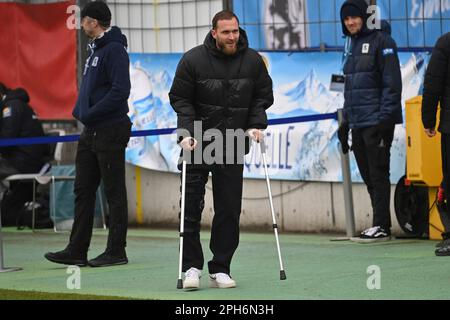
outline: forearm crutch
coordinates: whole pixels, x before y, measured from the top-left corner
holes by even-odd
[[[258,141],[260,145],[263,163],[265,174],[267,187],[269,198],[271,212],[272,216],[273,228],[275,236],[277,248],[280,267],[280,280],[285,280],[286,278],[286,274],[284,269],[282,260],[278,234],[278,227],[276,222],[276,218],[274,210],[272,195],[271,191],[270,182],[267,166],[266,151],[266,146],[264,140],[265,139],[262,139]]]
[[[179,246],[179,272],[178,276],[177,289],[182,289],[183,287],[182,273],[183,253],[183,249],[184,227],[185,205],[185,200],[186,178],[186,160],[182,160],[182,179],[181,202],[181,209],[180,220],[179,241],[180,241]]]

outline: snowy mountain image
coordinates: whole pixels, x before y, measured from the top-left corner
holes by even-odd
[[[329,179],[337,180],[339,177],[331,170],[340,164],[340,160],[338,150],[336,146],[336,139],[335,135],[337,127],[336,121],[330,120],[325,121],[309,122],[298,125],[293,134],[297,137],[298,142],[297,151],[292,157],[295,161],[291,173],[294,179],[305,180],[320,180],[325,176]],[[282,118],[316,114],[333,113],[339,108],[343,108],[344,99],[342,94],[331,92],[319,79],[315,69],[311,69],[301,81],[288,84],[281,86],[277,90],[273,111],[269,115],[276,114],[277,118]]]
[[[155,95],[157,95],[163,100],[168,100],[168,92],[170,89],[173,80],[169,73],[167,71],[163,70],[151,76],[151,81]]]
[[[319,113],[326,113],[336,109],[335,102],[337,95],[329,91],[325,85],[320,82],[314,69],[312,69],[300,83],[293,83],[281,86],[279,89],[274,90],[275,98],[275,106],[269,109],[269,116],[275,116],[269,118],[274,118],[278,115],[282,115],[291,114],[292,116],[301,115],[304,113],[310,114]]]
[[[155,94],[167,90],[167,84],[163,83],[166,87],[162,87],[160,82],[152,82],[152,78],[138,64],[130,66],[131,90],[129,100],[129,116],[133,123],[133,130],[147,130],[161,128],[167,128],[174,122],[169,120],[174,116],[169,114],[160,98]],[[130,139],[127,151],[127,161],[140,166],[153,169],[164,170],[168,170],[170,166],[167,163],[161,151],[161,147],[160,136],[149,136],[145,137],[137,137]]]
[[[315,122],[307,122],[298,124],[275,126],[271,126],[267,129],[268,159],[270,166],[269,171],[271,175],[296,180],[320,180],[324,177],[335,180],[339,178],[334,172],[333,168],[340,164],[340,160],[335,138],[337,123],[333,120]],[[344,102],[343,95],[330,91],[319,79],[316,71],[313,67],[302,80],[282,85],[274,89],[274,105],[267,111],[270,119],[295,117],[309,115],[331,113],[342,107]],[[271,139],[271,137],[287,135],[288,127],[295,127],[286,138]],[[258,163],[259,151],[257,156],[249,155],[248,159],[252,158]],[[289,147],[284,151],[276,151],[283,148],[285,143],[289,143]],[[247,171],[252,171],[251,166],[246,166]],[[251,177],[257,177],[256,173],[252,172]],[[274,148],[276,152],[269,152]],[[270,144],[276,143],[275,147]],[[253,148],[252,152],[258,149]]]
[[[420,94],[422,87],[424,74],[428,60],[428,55],[425,53],[418,53],[416,54],[412,54],[408,61],[404,64],[401,65],[402,83],[403,83],[402,100],[403,104],[407,100],[412,98]]]

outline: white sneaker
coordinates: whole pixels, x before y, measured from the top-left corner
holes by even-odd
[[[183,284],[183,288],[186,289],[198,289],[200,286],[201,270],[193,267],[191,268],[185,272],[185,278]]]
[[[232,288],[236,287],[236,283],[228,274],[224,273],[216,273],[214,274],[210,274],[210,287],[213,288]]]

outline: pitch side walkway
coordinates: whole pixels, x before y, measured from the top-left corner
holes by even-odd
[[[205,299],[221,300],[238,299],[252,300],[345,299],[450,299],[450,257],[436,257],[433,252],[436,241],[418,240],[396,240],[384,243],[368,245],[345,242],[331,242],[332,235],[281,234],[280,239],[283,258],[288,280],[279,281],[279,265],[273,233],[242,233],[240,245],[232,263],[232,276],[237,282],[237,289],[209,289],[206,272],[201,280],[203,289],[191,292],[176,289],[178,270],[178,235],[176,230],[134,229],[129,231],[127,252],[130,261],[129,265],[104,268],[81,267],[81,290],[71,290],[67,288],[67,267],[48,262],[43,257],[45,252],[63,249],[68,239],[68,233],[56,234],[50,231],[40,231],[34,234],[30,231],[18,231],[13,228],[4,228],[5,265],[9,267],[20,266],[24,271],[0,274],[0,289],[124,297],[143,299],[168,299],[172,300]],[[89,257],[94,257],[104,249],[106,241],[106,231],[95,231]],[[378,266],[381,273],[381,290],[369,290],[367,286],[368,279],[372,274],[367,274],[369,266]],[[202,236],[206,260],[211,257],[208,247],[209,231],[204,229]]]

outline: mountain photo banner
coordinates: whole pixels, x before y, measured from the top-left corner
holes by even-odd
[[[310,115],[332,113],[343,106],[344,100],[343,95],[329,90],[331,75],[341,72],[341,53],[333,52],[285,53],[260,53],[266,62],[273,81],[274,103],[267,111],[269,119],[278,119]],[[342,181],[342,176],[337,134],[337,121],[333,120],[320,121],[269,126],[265,132],[266,138],[269,173],[273,179],[333,182]],[[130,54],[131,68],[130,66],[132,88],[129,101],[130,111],[129,115],[133,122],[133,130],[144,130],[170,128],[177,128],[177,117],[170,104],[168,95],[181,54]],[[168,135],[131,138],[127,149],[126,158],[128,162],[141,167],[161,171],[178,172],[177,164],[181,149],[176,142],[176,134]],[[405,101],[421,94],[424,73],[429,59],[429,53],[400,52],[399,56],[401,64],[403,87],[402,99],[404,111]],[[405,125],[397,125],[391,153],[391,180],[394,184],[405,172],[406,147],[405,142]],[[259,146],[254,144],[245,159],[244,168],[244,178],[264,178]],[[353,156],[351,154],[351,169],[353,181],[362,181]]]

